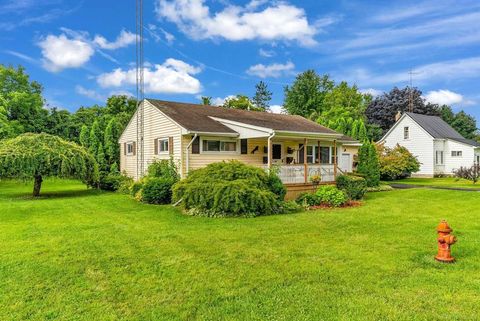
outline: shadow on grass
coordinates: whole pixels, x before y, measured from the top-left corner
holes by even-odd
[[[19,199],[30,200],[36,200],[55,199],[72,198],[89,196],[98,195],[105,193],[105,192],[100,190],[94,189],[86,189],[82,190],[73,190],[55,191],[51,191],[41,192],[39,197],[33,197],[31,193],[13,193],[8,196]]]

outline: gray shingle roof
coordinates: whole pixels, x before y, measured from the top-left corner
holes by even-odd
[[[280,131],[304,132],[318,134],[340,134],[332,130],[300,116],[279,114],[232,109],[227,109],[219,107],[195,104],[174,102],[151,99],[146,99],[152,104],[180,125],[186,129],[195,132],[235,133],[236,132],[210,117],[215,117]]]
[[[406,114],[410,117],[420,126],[426,131],[434,138],[441,139],[449,139],[473,146],[480,147],[480,143],[473,140],[467,139],[460,134],[448,124],[444,120],[437,116],[432,116],[414,113],[406,112]]]

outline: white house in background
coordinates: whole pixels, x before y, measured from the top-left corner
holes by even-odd
[[[137,110],[119,139],[121,153],[120,162],[120,169],[136,179],[142,176],[141,167],[145,171],[150,163],[156,159],[166,159],[173,158],[178,165],[181,176],[185,177],[189,171],[203,167],[211,163],[227,160],[236,160],[265,169],[274,166],[278,168],[280,178],[287,184],[309,184],[309,178],[313,175],[320,175],[323,182],[333,182],[337,173],[352,171],[352,165],[358,149],[359,142],[302,117],[264,112],[258,112],[192,104],[146,99],[139,105],[143,107],[144,139],[143,167],[140,156],[139,125],[141,121]]]
[[[431,177],[438,174],[453,174],[454,170],[462,167],[469,167],[475,163],[480,163],[480,144],[472,140],[466,139],[439,117],[406,112],[402,115],[398,119],[394,125],[384,136],[379,142],[385,144],[385,146],[392,148],[398,144],[405,147],[415,156],[416,156],[421,164],[420,171],[414,174],[414,176],[420,176]]]

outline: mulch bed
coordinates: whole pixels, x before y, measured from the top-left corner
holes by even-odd
[[[359,201],[355,201],[351,200],[353,201],[349,201],[343,205],[336,207],[336,208],[343,208],[358,207],[363,205],[363,202]],[[325,205],[321,205],[313,206],[309,207],[310,210],[325,209],[334,209],[335,207],[334,207],[324,204]]]

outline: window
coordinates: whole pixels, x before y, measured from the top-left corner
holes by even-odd
[[[161,138],[157,140],[157,143],[158,153],[164,153],[169,151],[169,139],[167,138]]]
[[[282,158],[282,145],[280,144],[272,144],[272,159],[277,160],[283,159]]]
[[[404,139],[409,139],[409,127],[407,126],[405,127],[404,128]]]
[[[319,163],[318,154],[318,146],[307,146],[307,163]]]
[[[248,154],[248,140],[246,139],[242,139],[240,140],[241,146],[241,154]]]
[[[321,155],[321,163],[324,164],[329,164],[330,162],[330,147],[320,147]]]
[[[135,153],[135,142],[129,142],[125,144],[126,154],[127,155],[134,155]]]
[[[462,157],[462,151],[451,151],[451,156],[454,157]]]
[[[442,151],[436,151],[435,161],[436,165],[444,165],[444,152]]]
[[[237,146],[236,142],[232,141],[228,141],[208,140],[203,140],[203,151],[206,152],[236,152],[236,146]]]

